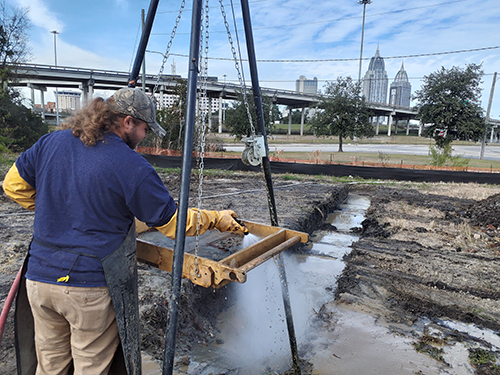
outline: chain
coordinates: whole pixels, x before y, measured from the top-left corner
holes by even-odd
[[[198,169],[199,167],[198,184],[198,195],[197,228],[195,246],[195,273],[197,277],[201,277],[198,260],[199,244],[199,233],[201,217],[202,193],[205,148],[206,142],[205,136],[206,128],[207,113],[210,114],[211,110],[209,100],[208,102],[207,90],[209,38],[209,0],[206,0],[203,16],[205,22],[205,26],[201,25],[202,32],[200,34],[201,75],[202,80],[201,84],[200,93],[198,100],[198,111],[200,115],[198,118],[198,143],[199,151],[197,159]],[[205,42],[204,49],[204,57],[201,52],[203,47],[203,38]]]
[[[166,62],[168,59],[170,52],[171,47],[177,30],[177,28],[181,19],[181,16],[185,6],[185,0],[182,0],[181,6],[180,7],[179,12],[175,21],[175,24],[172,30],[170,39],[167,45],[166,51],[164,55],[163,53],[163,58],[161,66],[152,93],[152,98],[154,98],[157,91]]]
[[[243,99],[249,121],[251,129],[251,135],[255,135],[255,131],[248,101],[247,94],[247,90],[244,78],[243,79],[244,72],[240,71],[241,51],[239,60],[238,58],[230,30],[229,22],[228,24],[225,9],[223,4],[223,0],[219,0],[221,11],[228,36],[228,40],[230,44],[232,53],[239,82],[242,88],[243,95]],[[238,37],[237,28],[235,23],[235,33],[237,39]],[[235,19],[234,14],[234,8],[233,11],[233,19]],[[232,7],[232,0],[231,5]],[[239,47],[239,41],[238,44]]]

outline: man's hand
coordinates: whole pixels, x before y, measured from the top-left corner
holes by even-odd
[[[218,212],[219,218],[216,223],[215,228],[222,232],[228,231],[231,232],[239,232],[244,234],[248,234],[248,229],[242,224],[237,220],[237,216],[235,212],[231,210],[224,210]]]

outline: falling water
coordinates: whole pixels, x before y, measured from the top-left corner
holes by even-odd
[[[250,233],[243,237],[243,240],[241,246],[242,249],[250,246],[259,241],[261,238],[254,234]]]

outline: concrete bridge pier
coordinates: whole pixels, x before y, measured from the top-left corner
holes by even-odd
[[[302,106],[301,117],[300,132],[300,136],[303,136],[303,132],[305,116],[305,109],[307,108],[303,107]]]
[[[164,86],[161,86],[161,88],[159,94],[159,108],[160,110],[164,108]]]
[[[289,112],[289,122],[288,131],[288,135],[291,135],[292,116],[293,114],[292,107],[290,106],[288,106]]]
[[[377,115],[376,118],[376,129],[375,133],[378,137],[379,133],[380,119],[380,116]]]
[[[210,134],[212,127],[212,115],[211,117],[212,111],[213,99],[214,98],[210,97],[208,99],[208,107],[207,111],[208,121],[208,131]]]
[[[219,95],[219,107],[218,120],[219,118],[218,133],[221,134],[222,132],[223,114],[223,97],[224,91],[221,91]]]
[[[45,104],[44,97],[44,92],[48,90],[47,89],[46,86],[33,84],[29,84],[28,86],[31,90],[31,98],[32,108],[34,112],[35,110],[35,103],[36,105],[35,96],[35,90],[39,90],[40,92],[41,99],[42,119],[45,120],[45,116],[44,105]]]
[[[85,81],[80,85],[79,86],[80,90],[82,90],[82,95],[83,99],[82,106],[84,107],[86,106],[92,101],[94,93],[94,83],[95,83],[93,79],[90,79]]]
[[[392,128],[393,116],[395,116],[396,113],[394,111],[389,114],[388,125],[388,132],[387,134],[389,138],[391,135]]]

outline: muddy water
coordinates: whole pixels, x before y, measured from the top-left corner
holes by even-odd
[[[311,237],[313,244],[309,254],[285,254],[284,259],[289,286],[296,335],[300,357],[313,365],[313,375],[413,374],[417,373],[439,375],[451,374],[460,375],[474,374],[467,360],[468,350],[463,344],[457,343],[446,347],[444,357],[448,365],[415,351],[413,344],[416,340],[410,334],[402,336],[397,334],[371,316],[338,306],[333,300],[337,279],[344,267],[343,256],[350,252],[350,246],[357,238],[350,229],[360,226],[370,202],[365,197],[351,196],[339,211],[329,216],[327,220],[336,230],[315,232]],[[176,374],[194,375],[223,374],[231,375],[277,374],[291,368],[291,356],[277,268],[272,259],[248,273],[247,283],[234,285],[234,305],[218,317],[218,328],[220,332],[211,345],[194,345],[189,364],[177,370]],[[492,345],[498,348],[498,335],[471,327],[467,328],[486,339],[490,336]],[[422,333],[430,323],[423,319],[412,327],[404,327],[409,332]],[[468,331],[464,326],[454,322],[441,322],[451,328]],[[142,373],[149,375],[161,374],[159,368],[150,367]],[[316,318],[319,312],[330,317],[327,321],[321,321]]]
[[[249,272],[247,283],[234,285],[236,303],[227,311],[220,315],[218,327],[220,331],[215,344],[195,347],[188,368],[184,369],[186,374],[207,374],[220,372],[230,374],[258,374],[282,372],[290,368],[290,349],[277,266],[273,261],[269,261]],[[311,251],[307,255],[299,254],[283,255],[289,286],[296,336],[300,351],[311,346],[318,334],[313,326],[314,319],[323,304],[332,301],[337,279],[344,267],[342,257],[350,251],[350,244],[358,238],[349,232],[351,228],[360,226],[365,211],[369,205],[369,201],[361,197],[351,197],[341,212],[331,215],[328,220],[338,231],[324,231],[316,233],[311,237],[313,244]]]

